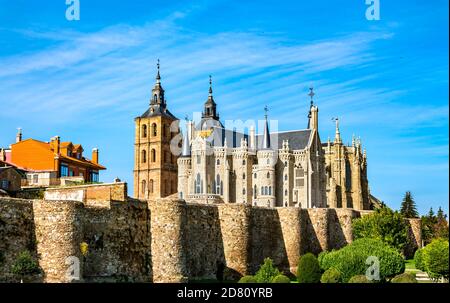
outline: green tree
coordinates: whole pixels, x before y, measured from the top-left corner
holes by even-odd
[[[269,258],[266,258],[260,268],[256,273],[254,276],[255,280],[259,283],[271,283],[273,279],[277,276],[281,274],[281,272],[273,265],[273,261]]]
[[[412,196],[410,191],[406,191],[405,195],[401,204],[401,208],[400,213],[406,218],[417,218],[420,216],[419,215],[416,208],[415,202]]]
[[[449,279],[449,244],[448,240],[440,238],[441,239],[435,239],[429,244],[423,248],[423,266],[430,277],[434,279],[438,279],[442,277]]]
[[[391,246],[401,251],[407,243],[408,239],[408,227],[403,216],[398,211],[394,211],[387,207],[377,209],[374,213],[373,213],[354,220],[352,223],[353,232],[355,239],[368,238],[378,239]]]
[[[434,238],[443,238],[448,239],[449,237],[449,227],[447,219],[447,216],[439,206],[439,209],[437,213],[436,222],[434,226]]]

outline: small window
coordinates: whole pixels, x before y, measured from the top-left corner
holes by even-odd
[[[268,194],[271,195],[272,195],[272,189],[270,185],[269,187]]]
[[[154,182],[152,178],[149,183],[149,192],[152,193],[153,193],[154,189]]]
[[[157,136],[157,127],[156,123],[153,123],[152,126],[152,134],[153,136]]]
[[[286,160],[284,164],[285,166],[286,168],[288,166],[288,162]]]
[[[142,125],[142,137],[145,138],[147,137],[147,125],[143,124],[145,125]]]
[[[246,176],[244,172],[242,177],[245,181]]]
[[[146,180],[142,180],[141,185],[141,191],[144,196],[146,193]]]
[[[285,192],[285,196],[289,195],[288,194],[288,190],[286,188]]]
[[[268,171],[267,176],[267,178],[270,178],[270,173]]]
[[[152,149],[151,152],[151,160],[152,162],[156,162],[156,153],[155,149]]]
[[[284,179],[286,182],[288,179],[288,175],[286,173]]]
[[[242,165],[246,165],[246,161],[245,158],[242,162]]]
[[[147,161],[147,154],[145,149],[141,151],[141,161],[142,163],[146,163]]]
[[[220,165],[220,161],[221,160],[217,159],[216,164],[219,165]]]
[[[246,192],[245,188],[243,188],[242,193],[244,196],[246,193]]]

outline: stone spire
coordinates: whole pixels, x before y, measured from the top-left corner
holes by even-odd
[[[154,87],[152,90],[152,95],[150,103],[150,105],[159,105],[164,108],[165,108],[166,105],[164,97],[164,89],[163,89],[161,84],[160,67],[160,63],[159,58],[157,62],[157,67],[156,82]]]
[[[182,157],[190,157],[191,155],[191,151],[189,137],[190,122],[187,119],[186,122],[186,130],[183,137],[182,148]]]
[[[262,149],[270,149],[271,146],[270,141],[270,135],[268,123],[268,119],[267,111],[268,113],[268,108],[266,105],[264,109],[265,113],[265,123],[263,139],[262,144]]]
[[[214,119],[215,120],[219,120],[219,116],[217,113],[216,104],[213,97],[212,83],[211,74],[209,77],[209,91],[208,98],[204,105],[204,111],[202,117],[203,119],[208,118]]]
[[[335,121],[336,125],[336,129],[334,143],[337,144],[341,144],[342,142],[339,129],[339,117],[338,119],[337,117],[332,119]]]

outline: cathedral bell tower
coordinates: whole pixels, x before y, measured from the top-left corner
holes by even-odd
[[[167,196],[177,192],[177,156],[173,154],[170,149],[170,145],[171,139],[179,133],[178,120],[168,109],[164,94],[164,90],[161,84],[160,65],[158,59],[156,81],[152,91],[149,107],[143,114],[135,119],[134,190],[134,197],[140,199],[154,199]]]

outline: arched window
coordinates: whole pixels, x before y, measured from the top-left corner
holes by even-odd
[[[241,178],[245,179],[246,177],[245,173],[243,173],[243,177]]]
[[[245,158],[242,162],[242,165],[246,165],[246,161]]]
[[[141,152],[141,161],[142,163],[146,163],[147,161],[147,154],[145,149],[144,148]]]
[[[255,172],[254,174],[254,178],[256,179],[257,178],[257,174]]]
[[[220,184],[220,194],[223,195],[223,181],[221,181]]]
[[[153,98],[155,103],[157,102],[157,93],[156,95],[155,93]]]
[[[264,195],[264,187],[261,187],[261,195]]]
[[[288,162],[286,160],[284,164],[285,166],[286,168],[288,166]]]
[[[246,193],[246,192],[245,188],[243,188],[242,193],[244,196]]]
[[[154,123],[152,125],[152,134],[153,136],[157,136],[157,125],[158,124]]]
[[[145,125],[142,125],[142,137],[145,138],[147,137],[147,125],[143,124]]]
[[[141,191],[144,196],[146,193],[146,180],[142,180],[141,183]]]
[[[195,184],[195,193],[201,193],[201,181],[200,174],[197,174]]]
[[[271,195],[272,195],[272,189],[270,185],[269,187],[268,194]]]
[[[155,149],[152,149],[151,152],[151,160],[152,162],[156,162],[156,153]]]
[[[253,194],[255,199],[257,196],[257,188],[255,184],[254,186],[254,193]]]
[[[285,196],[289,195],[288,194],[288,190],[286,188],[285,192]]]
[[[219,165],[220,165],[220,159],[217,159],[216,164]]]
[[[285,176],[284,180],[287,181],[288,179],[288,175],[286,173]]]
[[[220,187],[221,183],[220,176],[221,175],[217,174],[215,182],[216,190],[216,194],[220,194],[221,192],[221,185]]]
[[[268,195],[268,188],[266,185],[264,188],[264,195]]]
[[[267,178],[270,178],[270,173],[268,171],[267,176]]]
[[[152,193],[153,193],[154,189],[154,182],[152,178],[149,182],[149,192]]]

